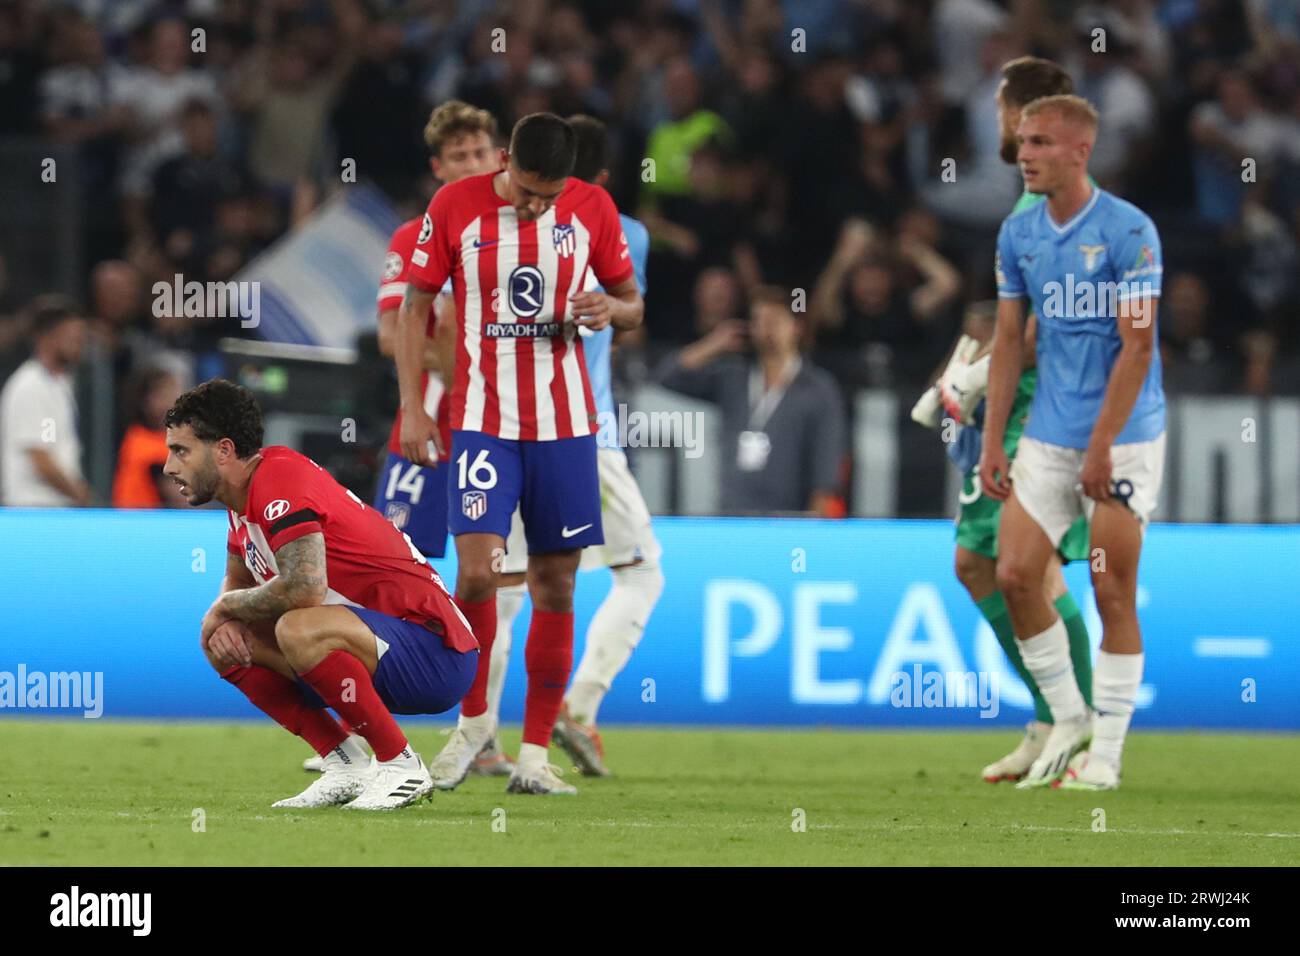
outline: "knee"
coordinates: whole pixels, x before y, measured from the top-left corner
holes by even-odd
[[[556,612],[566,612],[572,609],[576,574],[548,565],[535,569],[531,565],[528,574],[528,587],[535,607]]]
[[[973,595],[991,590],[994,584],[993,560],[964,549],[958,549],[955,554],[954,565],[955,575],[964,588]]]
[[[665,581],[662,571],[656,562],[644,561],[612,569],[615,586],[635,596],[648,606],[653,606],[661,595]]]
[[[490,566],[465,565],[458,570],[457,577],[456,593],[459,598],[470,603],[477,603],[493,598],[497,584],[497,576]]]
[[[1023,564],[1006,558],[999,558],[996,567],[996,586],[1008,598],[1024,596],[1036,591],[1041,591],[1042,585],[1041,575],[1036,575]]]
[[[1134,613],[1136,601],[1135,584],[1124,577],[1111,572],[1093,574],[1094,597],[1099,615],[1104,621],[1119,615]]]
[[[307,625],[306,616],[301,611],[291,610],[280,616],[275,623],[274,632],[277,645],[286,658],[292,661],[300,657],[311,643],[311,632]]]

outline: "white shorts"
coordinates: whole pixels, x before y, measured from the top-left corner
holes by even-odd
[[[1010,472],[1014,492],[1023,509],[1043,530],[1054,547],[1058,547],[1067,530],[1083,514],[1091,521],[1095,502],[1083,494],[1080,479],[1085,450],[1049,444],[1022,436]],[[1151,441],[1113,445],[1112,450],[1112,483],[1119,483],[1121,492],[1132,489],[1126,504],[1145,528],[1156,506],[1163,476],[1165,437],[1164,433]]]
[[[604,545],[589,547],[583,550],[580,567],[585,570],[626,565],[642,560],[658,561],[662,550],[652,531],[650,513],[622,450],[615,448],[597,448],[597,459],[601,498],[601,517]],[[526,572],[528,548],[520,511],[515,509],[501,573],[511,574]]]

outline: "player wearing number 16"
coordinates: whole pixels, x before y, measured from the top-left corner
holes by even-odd
[[[617,210],[607,192],[571,176],[576,154],[575,132],[561,117],[546,113],[526,116],[516,124],[500,172],[461,180],[438,190],[428,208],[412,256],[395,346],[403,416],[400,437],[403,456],[426,464],[438,425],[425,409],[420,390],[421,357],[428,306],[449,277],[456,306],[455,361],[450,403],[451,431],[448,521],[458,555],[456,599],[483,648],[475,681],[464,701],[458,727],[430,769],[436,785],[449,790],[463,781],[476,754],[494,732],[486,694],[491,645],[496,635],[496,582],[514,508],[521,508],[529,555],[527,582],[533,605],[525,658],[528,675],[523,741],[509,791],[527,793],[573,793],[547,765],[547,749],[572,665],[574,586],[581,548],[603,543],[596,450],[596,412],[578,329],[636,328],[644,310]],[[605,291],[583,291],[590,271]]]

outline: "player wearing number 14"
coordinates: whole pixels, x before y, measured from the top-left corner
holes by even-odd
[[[451,407],[452,442],[447,521],[459,555],[456,598],[483,649],[476,678],[465,699],[457,729],[431,768],[435,785],[449,789],[463,781],[475,756],[495,731],[486,693],[491,646],[496,634],[496,579],[515,507],[521,510],[529,554],[527,582],[533,605],[525,658],[528,675],[523,741],[508,790],[525,793],[575,793],[552,772],[545,757],[573,662],[573,589],[581,548],[602,543],[595,406],[578,329],[635,328],[642,321],[643,305],[617,209],[606,191],[572,176],[578,142],[572,126],[554,114],[532,114],[516,123],[501,172],[468,178],[439,189],[429,207],[412,258],[407,292],[398,320],[396,352],[403,416],[400,440],[404,456],[414,462],[425,462],[438,425],[424,409],[419,387],[420,353],[428,305],[450,276],[458,316]],[[585,291],[589,271],[605,290]]]

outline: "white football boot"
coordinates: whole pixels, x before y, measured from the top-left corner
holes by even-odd
[[[1064,790],[1087,791],[1105,791],[1114,790],[1119,787],[1120,777],[1119,769],[1108,762],[1095,756],[1090,752],[1085,751],[1079,753],[1071,760],[1064,776],[1052,786]]]
[[[434,787],[445,790],[455,789],[465,780],[475,759],[490,738],[491,733],[482,739],[473,739],[462,726],[457,726],[451,731],[447,742],[429,767]]]
[[[1033,763],[1041,754],[1052,728],[1051,724],[1035,720],[1026,724],[1026,734],[1013,751],[985,767],[982,772],[982,777],[986,782],[1017,781],[1024,777]]]
[[[409,805],[431,793],[434,786],[428,769],[416,754],[417,766],[413,768],[390,761],[385,763],[373,762],[373,774],[369,782],[356,798],[346,805],[345,809],[380,811],[395,810]]]
[[[303,761],[302,769],[306,772],[313,773],[318,773],[322,772],[324,765],[324,758],[318,755],[314,755]],[[367,747],[366,741],[360,735],[352,734],[348,737],[363,750]]]
[[[1067,769],[1070,759],[1090,741],[1092,734],[1092,715],[1089,710],[1079,717],[1065,721],[1057,721],[1049,734],[1039,757],[1034,761],[1026,775],[1016,785],[1017,789],[1028,789],[1049,786],[1057,780]]]
[[[296,809],[315,808],[348,803],[356,797],[366,788],[372,777],[372,770],[370,761],[359,764],[349,763],[336,752],[322,759],[322,770],[320,776],[298,795],[278,801],[271,806],[275,808],[291,808]]]
[[[562,771],[556,766],[548,764],[525,768],[522,763],[517,763],[508,783],[506,792],[518,794],[551,795],[577,795],[577,789],[561,780],[559,775]]]

